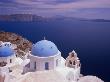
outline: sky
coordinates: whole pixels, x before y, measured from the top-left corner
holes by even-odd
[[[0,14],[35,14],[48,17],[53,16],[64,16],[71,17],[82,18],[99,19],[110,19],[110,0],[0,0]]]

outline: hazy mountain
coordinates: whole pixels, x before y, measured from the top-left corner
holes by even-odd
[[[47,20],[41,16],[34,15],[30,14],[13,14],[11,15],[0,15],[0,21],[18,21],[23,22],[24,21],[28,22],[35,21],[43,21],[44,19]]]
[[[87,21],[98,22],[110,22],[110,20],[102,19],[85,19],[81,21]]]
[[[36,15],[30,14],[13,14],[11,15],[0,15],[0,21],[7,21],[18,22],[16,21],[21,22],[37,22],[46,21],[59,20],[74,20],[85,21],[98,22],[110,22],[110,20],[100,19],[90,19],[82,18],[68,17],[63,16],[59,15],[57,15],[53,17],[48,17],[48,18]]]

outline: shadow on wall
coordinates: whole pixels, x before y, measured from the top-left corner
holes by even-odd
[[[5,82],[5,76],[0,75],[0,82]]]

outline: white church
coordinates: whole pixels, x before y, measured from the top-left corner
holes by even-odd
[[[16,55],[17,54],[16,50],[17,46],[8,42],[0,42],[0,82],[81,82],[78,80],[83,77],[80,73],[80,70],[81,66],[79,58],[78,59],[77,54],[74,50],[68,54],[70,55],[65,59],[61,56],[61,52],[58,49],[56,45],[52,42],[44,39],[44,40],[39,41],[35,44],[33,44],[32,49],[31,51],[25,53],[27,54],[23,57],[25,58],[21,58]],[[95,82],[104,82],[100,80]]]

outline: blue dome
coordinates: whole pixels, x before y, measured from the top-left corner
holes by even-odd
[[[10,56],[14,54],[14,50],[7,46],[4,46],[0,47],[0,57],[6,57]]]
[[[52,42],[47,40],[42,40],[38,42],[34,45],[33,44],[32,51],[31,53],[35,56],[44,57],[53,56],[57,54],[58,52],[57,46]]]

